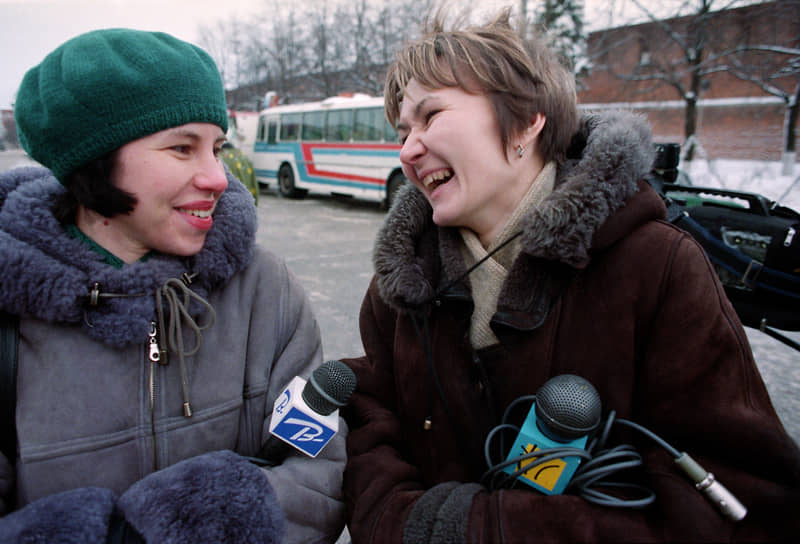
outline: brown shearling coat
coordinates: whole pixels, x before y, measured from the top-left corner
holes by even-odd
[[[664,206],[657,194],[642,180],[652,161],[649,130],[637,117],[620,113],[585,117],[568,161],[559,170],[556,190],[524,223],[521,252],[509,273],[491,325],[500,343],[476,352],[469,344],[471,301],[468,278],[459,280],[464,271],[456,229],[435,227],[426,199],[413,188],[402,194],[386,220],[375,247],[376,273],[363,302],[359,323],[366,356],[347,361],[357,374],[358,386],[345,415],[350,427],[345,488],[352,542],[467,542],[471,543],[789,540],[800,533],[800,452],[779,422],[754,361],[743,329],[702,249],[689,235],[664,221]],[[598,390],[604,410],[645,426],[712,472],[750,511],[738,524],[725,519],[678,469],[664,449],[635,432],[615,427],[611,438],[634,445],[642,453],[643,465],[635,480],[656,493],[656,503],[642,510],[595,505],[572,493],[548,497],[525,487],[491,491],[480,482],[485,470],[484,441],[512,400],[535,393],[548,378],[567,373],[586,377]]]

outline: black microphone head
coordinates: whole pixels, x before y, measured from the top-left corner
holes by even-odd
[[[601,404],[598,392],[590,382],[579,376],[567,374],[554,377],[547,381],[538,391],[536,395],[535,406],[537,421],[540,425],[540,430],[551,439],[562,442],[574,440],[589,433],[599,425],[601,417]]]
[[[338,408],[346,405],[356,386],[356,376],[348,366],[337,360],[329,360],[314,371],[303,389],[302,398],[311,409],[322,415],[328,415]]]

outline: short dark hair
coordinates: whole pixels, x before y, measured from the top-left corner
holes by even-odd
[[[64,183],[67,191],[62,194],[56,202],[53,211],[56,218],[63,223],[74,223],[77,210],[79,206],[92,210],[105,217],[111,217],[132,212],[137,202],[135,196],[113,185],[111,180],[117,161],[117,149],[99,158],[92,160],[65,176]]]

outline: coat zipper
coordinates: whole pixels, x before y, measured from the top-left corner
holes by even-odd
[[[151,430],[153,449],[153,464],[154,470],[158,470],[158,463],[157,444],[155,422],[156,417],[155,412],[155,401],[156,393],[155,372],[156,366],[160,359],[160,353],[157,336],[158,332],[156,323],[151,321],[151,330],[149,334],[148,346],[149,370],[149,394],[151,421]]]

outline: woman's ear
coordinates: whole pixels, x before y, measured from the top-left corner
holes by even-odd
[[[522,145],[525,149],[535,144],[545,125],[546,121],[546,117],[541,113],[535,113],[528,126],[519,137],[519,145]]]
[[[513,141],[514,142],[512,148],[518,157],[522,158],[527,150],[533,153],[534,155],[539,156],[538,144],[540,135],[545,125],[546,119],[543,113],[535,113],[532,117],[528,127],[523,130]]]

